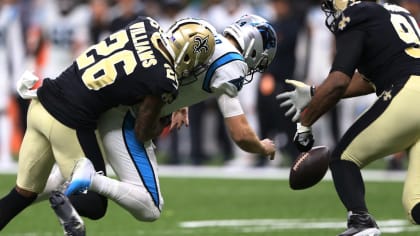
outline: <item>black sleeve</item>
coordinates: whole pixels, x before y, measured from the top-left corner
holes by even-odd
[[[357,67],[362,54],[363,48],[363,41],[365,34],[363,31],[357,30],[350,30],[352,31],[347,31],[337,35],[336,40],[336,46],[337,52],[332,65],[331,72],[335,71],[339,71],[344,73],[350,77],[352,77]]]

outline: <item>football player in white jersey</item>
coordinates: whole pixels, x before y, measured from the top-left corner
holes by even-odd
[[[253,73],[264,71],[272,61],[277,47],[277,40],[275,32],[269,23],[263,18],[253,15],[245,15],[224,30],[224,35],[216,34],[216,44],[215,51],[209,62],[208,67],[203,67],[190,74],[186,74],[180,87],[177,99],[171,104],[165,105],[161,113],[161,117],[172,115],[172,122],[171,127],[179,127],[184,123],[188,124],[187,112],[186,107],[212,97],[218,97],[218,103],[225,118],[225,122],[232,138],[239,147],[248,152],[261,154],[273,159],[276,149],[273,141],[269,139],[260,139],[249,125],[237,96],[243,85],[251,81]],[[103,141],[108,162],[118,177],[118,180],[98,174],[94,171],[92,164],[88,159],[83,159],[77,163],[72,176],[71,181],[66,190],[67,195],[87,188],[108,197],[128,211],[137,219],[141,221],[153,221],[159,218],[163,207],[163,200],[160,190],[157,172],[157,162],[152,141],[140,143],[135,139],[134,130],[135,113],[129,108],[121,106],[106,113],[101,117],[98,128],[101,137]],[[168,29],[169,39],[183,36],[175,33],[178,27],[192,21],[199,21],[205,24],[209,23],[198,19],[187,18],[180,20]],[[55,171],[50,177],[48,184],[44,192],[50,191],[57,187],[59,171]]]

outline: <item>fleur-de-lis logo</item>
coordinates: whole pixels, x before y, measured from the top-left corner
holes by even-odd
[[[209,38],[209,36],[205,37],[204,39],[198,36],[194,38],[195,45],[193,47],[194,51],[193,52],[197,54],[198,53],[204,52],[208,52],[209,48],[208,42]]]
[[[384,91],[383,94],[383,101],[387,101],[392,99],[392,95],[391,90],[387,91]]]
[[[345,15],[343,13],[343,15],[340,22],[339,21],[338,28],[341,30],[343,30],[350,21],[351,20],[350,17],[343,16]]]

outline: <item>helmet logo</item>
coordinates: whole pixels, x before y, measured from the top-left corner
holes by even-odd
[[[346,17],[343,13],[341,21],[339,22],[338,27],[340,30],[343,30],[346,26],[349,22],[350,24],[350,17]]]
[[[194,52],[195,54],[204,52],[208,52],[209,50],[208,39],[209,41],[209,36],[206,36],[204,39],[198,36],[194,38],[195,45],[193,46]]]

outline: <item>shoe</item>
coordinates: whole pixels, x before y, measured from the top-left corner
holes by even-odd
[[[362,213],[360,214],[354,213],[350,211],[348,214],[347,226],[347,230],[337,236],[379,236],[381,233],[375,221],[371,215],[367,213]]]
[[[63,228],[65,236],[85,236],[86,234],[85,226],[83,221],[66,196],[62,192],[58,191],[52,191],[49,201]]]
[[[86,194],[89,187],[90,187],[92,179],[95,174],[96,173],[92,163],[89,159],[88,159],[84,157],[77,161],[75,166],[70,177],[68,185],[64,192],[66,196],[70,196],[72,194],[76,192],[78,192]]]

